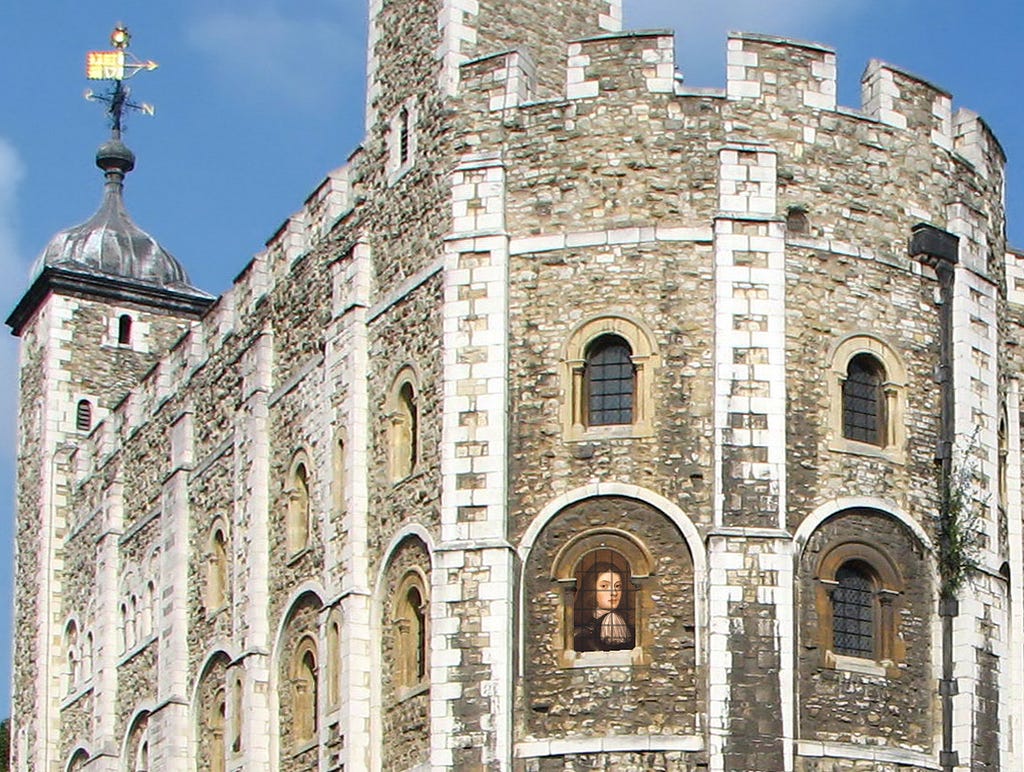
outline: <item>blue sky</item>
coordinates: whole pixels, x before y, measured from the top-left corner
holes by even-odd
[[[100,201],[101,179],[92,157],[107,131],[101,105],[85,101],[84,52],[107,47],[110,29],[120,20],[133,34],[132,52],[162,66],[133,80],[134,97],[156,105],[155,117],[130,116],[125,137],[139,159],[125,190],[132,217],[184,263],[196,286],[218,295],[330,170],[343,164],[362,136],[366,18],[366,0],[179,0],[173,3],[79,0],[8,0],[0,5],[0,64],[6,75],[0,112],[0,271],[9,278],[0,285],[0,303],[6,316],[27,286],[27,269],[54,232],[87,219]],[[978,111],[996,132],[1008,155],[1009,234],[1012,243],[1024,247],[1024,109],[1021,105],[1023,66],[1018,42],[1024,38],[1024,10],[1018,0],[771,0],[624,0],[627,28],[675,28],[677,35],[677,62],[690,86],[723,86],[726,30],[741,29],[815,40],[838,49],[841,104],[859,107],[859,76],[870,58],[880,58],[908,69],[953,92],[954,104]],[[0,625],[0,716],[8,711],[16,339],[0,335]]]

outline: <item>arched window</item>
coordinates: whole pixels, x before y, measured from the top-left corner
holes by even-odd
[[[847,337],[837,344],[831,355],[830,409],[829,418],[829,448],[836,451],[884,457],[890,460],[902,463],[905,457],[906,431],[904,417],[907,379],[905,367],[894,349],[875,336],[859,334]]]
[[[128,314],[121,314],[118,319],[118,344],[123,345],[128,345],[131,343],[132,323],[132,317]]]
[[[92,677],[93,671],[94,643],[93,633],[91,631],[86,634],[82,655],[82,663],[83,676],[88,679]]]
[[[122,645],[122,649],[126,651],[130,650],[134,645],[134,635],[133,622],[130,615],[128,602],[122,602],[120,606],[120,614]]]
[[[212,613],[224,607],[227,602],[228,574],[228,553],[223,524],[219,521],[214,524],[209,538],[208,547],[206,598],[206,607],[207,613]]]
[[[330,706],[336,706],[339,702],[341,687],[341,626],[336,609],[329,619],[327,629],[327,701]]]
[[[140,639],[148,639],[153,634],[156,629],[156,622],[158,611],[158,601],[155,582],[149,579],[146,584],[142,613],[141,614],[141,630]]]
[[[862,563],[851,561],[842,565],[836,573],[836,585],[832,590],[833,642],[833,651],[838,654],[868,658],[875,658],[875,629],[876,605],[874,583],[868,568]]]
[[[425,681],[428,669],[428,607],[423,579],[418,572],[410,571],[404,578],[400,586],[394,613],[395,637],[395,662],[398,685],[406,688],[418,686]]]
[[[226,701],[225,692],[223,687],[216,692],[210,708],[210,714],[208,720],[208,726],[211,736],[208,772],[224,772],[226,752],[224,737],[226,714]]]
[[[294,458],[289,478],[289,486],[287,492],[287,513],[286,534],[287,550],[290,555],[298,552],[309,546],[310,538],[310,493],[308,468],[304,453],[300,453]]]
[[[659,359],[650,335],[636,322],[619,316],[609,316],[591,320],[578,327],[569,338],[564,351],[563,370],[564,400],[562,414],[565,440],[599,439],[603,437],[643,437],[652,434],[655,401],[653,393],[653,371]]]
[[[898,633],[899,617],[896,605],[902,591],[902,583],[894,563],[884,554],[873,546],[858,541],[840,543],[827,551],[819,564],[818,573],[819,598],[818,609],[823,623],[819,631],[820,645],[826,653],[826,665],[841,666],[852,658],[856,661],[866,660],[888,666],[902,658],[902,647]]]
[[[243,714],[244,692],[244,687],[241,674],[234,677],[232,693],[233,697],[232,724],[232,752],[237,753],[241,751],[242,747]]]
[[[78,630],[76,622],[72,620],[67,623],[65,630],[65,651],[67,666],[67,691],[71,692],[80,681],[82,676],[81,667],[81,654],[79,649]]]
[[[586,422],[588,426],[602,426],[632,423],[635,388],[635,369],[632,362],[632,350],[624,339],[615,335],[603,335],[587,347],[585,368],[587,413]]]
[[[74,753],[66,766],[66,772],[80,772],[84,769],[86,764],[89,760],[89,755],[86,750],[82,748],[78,748]]]
[[[416,469],[419,459],[419,418],[417,400],[417,391],[410,368],[405,368],[399,375],[391,394],[389,444],[391,477],[393,481],[399,481],[411,475]]]
[[[883,388],[886,378],[884,367],[875,357],[869,354],[858,354],[851,359],[848,365],[846,379],[843,385],[843,436],[849,439],[883,447],[886,443],[885,398]]]
[[[80,431],[87,432],[91,430],[92,426],[92,406],[90,400],[82,399],[77,403],[76,412],[76,428]]]
[[[318,694],[316,645],[312,637],[303,637],[295,653],[292,678],[293,702],[293,730],[292,735],[296,743],[301,745],[312,741],[317,735],[318,713]]]

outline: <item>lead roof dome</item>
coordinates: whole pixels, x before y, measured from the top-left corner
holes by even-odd
[[[131,150],[116,137],[102,144],[96,154],[96,165],[105,172],[106,180],[103,199],[97,212],[85,222],[57,233],[50,241],[33,265],[32,276],[36,276],[48,267],[58,267],[139,281],[179,290],[193,290],[183,266],[149,234],[136,225],[125,208],[123,197],[123,183],[125,174],[134,168],[135,158]]]

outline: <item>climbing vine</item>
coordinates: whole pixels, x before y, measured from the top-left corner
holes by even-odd
[[[956,598],[970,574],[978,568],[984,525],[982,515],[985,497],[980,496],[976,479],[978,441],[976,432],[963,449],[954,449],[951,462],[940,480],[942,492],[942,505],[940,515],[940,554],[939,559],[943,598]]]

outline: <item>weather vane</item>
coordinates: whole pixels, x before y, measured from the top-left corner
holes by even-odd
[[[136,110],[151,116],[155,111],[151,104],[130,102],[130,90],[123,82],[143,70],[152,71],[159,66],[154,60],[141,61],[127,51],[131,37],[127,28],[119,23],[111,34],[110,41],[115,50],[99,51],[88,51],[86,59],[86,74],[88,79],[113,81],[113,84],[108,94],[96,94],[89,90],[85,92],[86,99],[102,101],[108,105],[108,112],[114,137],[120,139],[123,116],[126,109]]]

